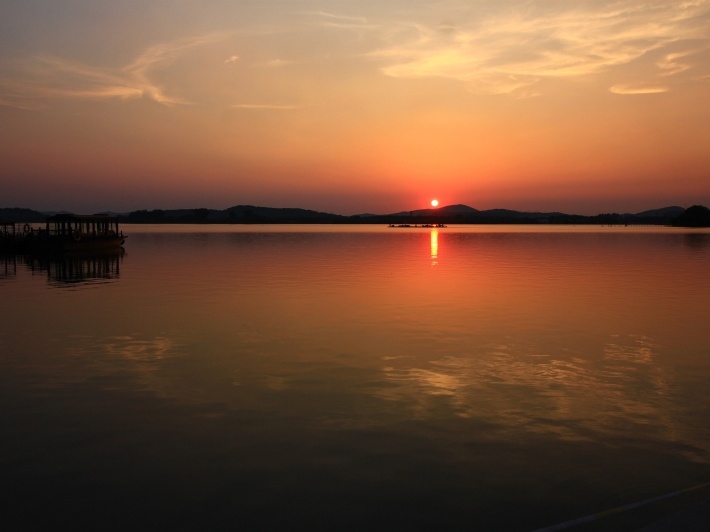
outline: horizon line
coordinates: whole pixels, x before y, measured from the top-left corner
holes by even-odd
[[[205,207],[150,208],[142,208],[125,211],[106,209],[88,213],[76,212],[63,209],[55,210],[51,209],[41,210],[25,207],[0,207],[0,211],[5,210],[30,210],[44,215],[61,213],[74,214],[104,214],[129,215],[134,212],[145,211],[149,212],[156,211],[193,211],[205,209],[209,211],[226,211],[240,207],[247,207],[279,210],[280,209],[290,209],[301,210],[342,217],[361,217],[368,216],[377,217],[402,215],[406,213],[420,213],[428,211],[440,211],[456,207],[464,207],[480,213],[484,213],[492,211],[507,211],[526,214],[555,214],[573,216],[583,216],[590,217],[607,214],[626,215],[636,215],[651,211],[657,211],[676,208],[685,210],[690,207],[678,205],[669,205],[661,207],[646,209],[636,212],[624,212],[602,211],[595,214],[581,214],[556,210],[545,211],[539,210],[521,210],[502,207],[498,207],[487,209],[478,209],[462,203],[426,208],[400,210],[395,212],[380,214],[369,212],[363,212],[349,215],[301,207],[276,207],[248,204],[239,204],[221,209],[217,208]],[[699,202],[692,205],[701,205]]]

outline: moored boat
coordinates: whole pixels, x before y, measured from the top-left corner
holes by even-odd
[[[399,224],[397,225],[393,224],[389,224],[388,227],[393,228],[444,228],[448,227],[442,223],[433,224],[427,223],[421,225],[413,224],[415,225],[407,224]]]
[[[0,220],[0,253],[11,253],[19,249],[22,241],[22,235],[18,233],[17,223],[3,220]]]

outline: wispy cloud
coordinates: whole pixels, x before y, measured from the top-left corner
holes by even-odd
[[[225,64],[233,64],[239,61],[239,56],[235,55],[233,55],[224,61]]]
[[[282,104],[234,104],[229,107],[235,109],[260,110],[293,110],[302,108],[302,106]]]
[[[667,53],[662,58],[658,60],[656,64],[662,76],[672,76],[686,71],[692,68],[696,62],[694,56],[695,56],[710,49],[710,42],[701,47],[686,49],[680,52]]]
[[[33,57],[24,63],[14,77],[0,81],[0,104],[25,109],[41,107],[46,101],[55,99],[98,100],[147,98],[166,106],[191,103],[185,99],[175,94],[155,79],[155,71],[173,63],[187,50],[215,40],[217,36],[211,35],[155,45],[150,47],[128,64],[119,68],[114,68],[89,65],[59,57],[47,55]]]
[[[627,84],[625,85],[615,85],[610,88],[610,92],[621,95],[657,94],[667,92],[668,92],[669,88],[665,86],[654,86],[632,85]]]
[[[323,25],[337,28],[354,29],[373,28],[374,26],[368,23],[367,19],[363,17],[348,16],[329,13],[321,11],[313,13],[320,20]]]
[[[705,0],[686,2],[651,1],[642,3],[627,0],[594,5],[574,3],[563,4],[570,7],[545,11],[529,3],[472,21],[441,25],[400,24],[390,39],[391,44],[369,54],[385,63],[381,70],[385,75],[402,78],[442,77],[467,82],[474,91],[486,93],[510,93],[532,85],[542,79],[579,77],[607,71],[613,67],[628,64],[648,54],[674,46],[659,63],[657,74],[674,75],[694,67],[690,61],[693,50],[710,44],[710,3]]]
[[[279,68],[287,65],[294,64],[294,61],[285,60],[279,59],[274,59],[266,61],[260,63],[256,63],[252,65],[253,67],[270,68]]]

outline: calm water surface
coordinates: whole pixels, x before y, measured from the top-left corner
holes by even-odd
[[[531,530],[710,480],[710,232],[658,228],[484,227],[393,229],[377,226],[126,226],[126,252],[120,256],[40,259],[0,256],[0,295],[3,311],[0,345],[1,477],[6,496],[2,520],[23,526],[68,524],[76,528],[289,529],[426,529]]]

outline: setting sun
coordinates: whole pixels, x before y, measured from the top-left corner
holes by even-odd
[[[436,199],[432,199],[434,200],[431,200],[431,206],[433,207],[437,207],[439,203],[440,202]]]

